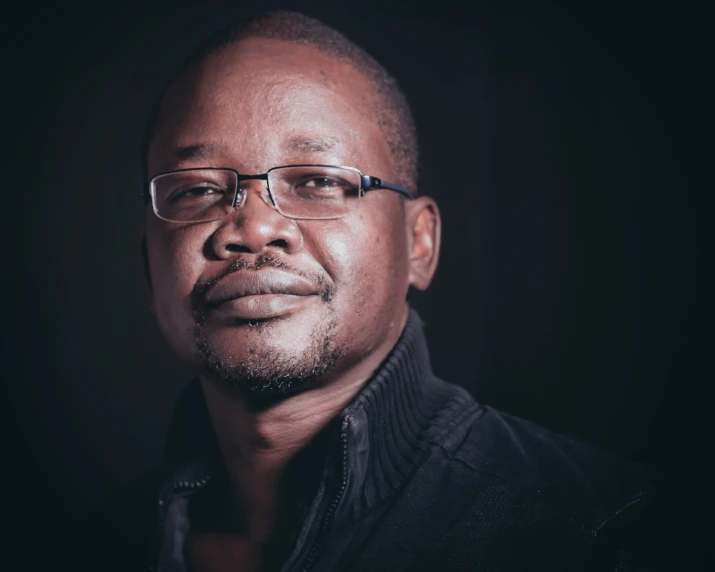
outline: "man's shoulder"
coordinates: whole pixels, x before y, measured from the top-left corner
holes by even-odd
[[[89,520],[90,523],[94,522],[111,521],[116,526],[120,526],[125,523],[132,523],[132,529],[136,528],[133,524],[139,519],[144,522],[148,522],[147,513],[155,514],[157,510],[156,505],[162,474],[160,470],[149,470],[127,483],[107,497],[98,507]]]
[[[456,487],[471,491],[484,488],[475,486],[477,482],[503,488],[515,503],[534,505],[541,503],[567,512],[586,524],[597,527],[630,504],[638,502],[661,486],[657,473],[646,466],[616,457],[577,437],[560,434],[532,422],[476,402],[462,389],[440,381],[451,396],[435,418],[432,432],[428,440],[432,448],[428,463],[434,468],[448,472]]]
[[[81,570],[103,571],[136,569],[140,564],[149,562],[150,539],[156,527],[158,511],[157,502],[160,483],[160,471],[156,470],[147,472],[120,488],[99,504],[83,525],[82,535],[87,541],[83,553]]]
[[[586,564],[596,570],[631,570],[647,564],[646,569],[669,570],[670,563],[682,561],[687,535],[676,530],[685,526],[688,513],[677,491],[647,466],[617,458],[578,438],[559,434],[529,421],[477,403],[462,388],[439,381],[433,386],[440,399],[424,442],[424,458],[397,499],[392,503],[384,530],[400,530],[399,545],[418,556],[428,569],[583,569]]]

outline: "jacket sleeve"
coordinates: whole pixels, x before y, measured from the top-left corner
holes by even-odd
[[[705,550],[705,522],[678,493],[669,492],[655,495],[644,495],[621,508],[597,527],[595,537],[588,554],[586,568],[587,572],[664,572],[714,570],[709,552]]]

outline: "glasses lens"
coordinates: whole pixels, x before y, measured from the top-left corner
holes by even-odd
[[[225,216],[231,211],[237,185],[236,175],[233,171],[217,169],[194,169],[160,175],[154,178],[151,183],[155,211],[158,216],[166,220],[179,222],[192,221],[207,221],[220,219]]]
[[[300,218],[335,218],[346,214],[355,200],[359,197],[360,177],[357,172],[345,168],[318,166],[295,166],[272,169],[268,175],[268,184],[278,207],[284,215]]]

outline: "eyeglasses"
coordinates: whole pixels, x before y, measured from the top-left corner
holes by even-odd
[[[340,218],[349,212],[367,191],[378,189],[388,189],[399,193],[410,199],[415,198],[411,190],[365,174],[352,167],[315,164],[300,164],[272,168],[263,174],[243,175],[230,168],[197,168],[177,170],[157,175],[150,180],[149,189],[154,212],[159,218],[171,222],[209,222],[223,218],[245,203],[247,192],[241,188],[241,182],[249,180],[266,180],[267,197],[263,194],[263,200],[286,217],[297,219],[333,219]]]

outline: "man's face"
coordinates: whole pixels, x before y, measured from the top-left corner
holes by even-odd
[[[222,220],[205,223],[170,223],[157,218],[149,205],[146,212],[147,253],[155,314],[166,337],[179,356],[203,368],[207,375],[245,384],[250,391],[289,392],[322,378],[328,379],[364,358],[402,328],[407,313],[406,295],[409,284],[409,237],[400,196],[388,190],[371,191],[357,201],[357,208],[336,220],[298,220],[286,218],[265,202],[265,180],[242,182],[247,194],[244,204]],[[354,68],[315,49],[275,40],[252,38],[222,49],[185,75],[168,92],[149,153],[149,175],[177,169],[200,167],[228,167],[244,174],[263,173],[274,166],[313,163],[351,166],[386,180],[397,180],[386,142],[371,110],[375,101],[373,85]],[[268,283],[278,294],[258,293]],[[235,297],[218,305],[210,302],[222,297]]]

